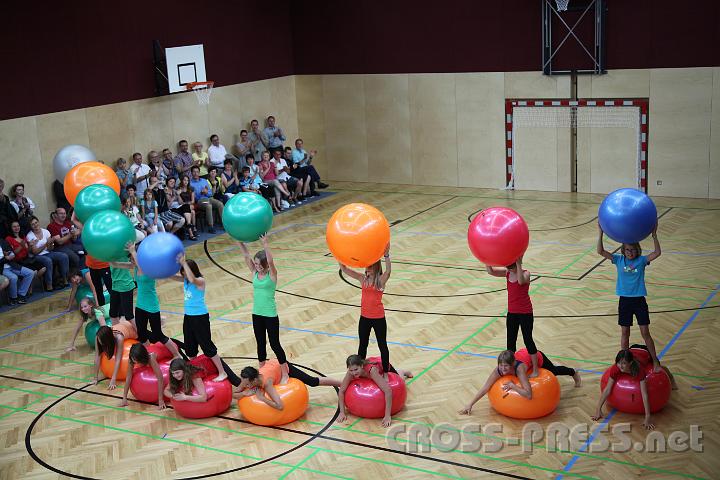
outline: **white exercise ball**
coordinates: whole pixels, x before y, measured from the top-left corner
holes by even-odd
[[[76,164],[93,161],[96,161],[96,156],[90,149],[82,145],[73,144],[62,147],[55,155],[53,161],[54,175],[58,181],[63,182],[65,177],[69,170],[73,168]]]

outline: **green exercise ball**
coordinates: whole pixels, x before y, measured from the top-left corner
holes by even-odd
[[[93,213],[108,210],[120,211],[121,207],[120,199],[116,192],[111,187],[101,184],[93,184],[82,189],[78,194],[75,201],[75,213],[78,219],[84,224]]]
[[[92,214],[85,224],[82,233],[82,241],[88,253],[98,260],[108,262],[127,259],[126,245],[130,242],[135,242],[135,230],[129,219],[119,211],[104,210]]]
[[[88,321],[88,322],[85,328],[85,335],[88,345],[94,349],[95,345],[95,339],[100,326],[97,315],[95,319]],[[100,311],[101,311],[107,326],[112,326],[109,314],[109,302],[106,305],[99,307]]]
[[[258,240],[260,236],[268,232],[272,228],[273,213],[269,202],[260,195],[252,192],[242,192],[232,197],[226,204],[224,208],[222,218],[224,227],[227,233],[235,239],[244,242],[250,242]]]

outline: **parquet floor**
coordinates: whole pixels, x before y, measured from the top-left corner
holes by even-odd
[[[341,279],[324,243],[324,224],[335,209],[349,202],[367,202],[381,209],[391,223],[394,267],[385,298],[392,363],[414,371],[406,407],[393,421],[417,433],[424,427],[443,425],[446,431],[462,431],[469,424],[499,424],[503,430],[472,436],[486,443],[484,449],[461,447],[443,452],[445,436],[426,437],[402,433],[389,445],[379,421],[353,419],[346,425],[332,424],[337,394],[329,387],[311,389],[311,406],[303,418],[283,428],[262,428],[243,422],[235,405],[221,418],[192,421],[138,402],[121,409],[118,391],[106,391],[107,382],[91,387],[93,353],[83,342],[76,352],[64,352],[77,312],[63,313],[67,292],[0,315],[0,478],[59,478],[145,479],[184,478],[406,478],[718,478],[720,470],[720,373],[718,312],[720,280],[720,201],[657,198],[663,254],[646,272],[653,336],[666,364],[676,373],[679,386],[667,407],[653,418],[663,436],[701,426],[703,452],[586,451],[583,440],[554,452],[545,440],[523,434],[526,423],[501,417],[482,399],[468,419],[455,413],[483,383],[505,341],[505,281],[488,276],[466,247],[467,218],[482,208],[500,204],[518,210],[531,225],[531,244],[524,261],[535,278],[531,291],[536,315],[535,338],[540,348],[561,363],[582,369],[585,384],[577,390],[567,378],[561,378],[562,400],[555,413],[537,422],[542,428],[558,421],[570,428],[584,425],[594,433],[599,425],[589,420],[599,395],[599,378],[619,347],[613,267],[594,253],[597,229],[595,217],[602,196],[572,194],[336,183],[333,196],[275,218],[271,243],[279,269],[281,340],[292,361],[332,376],[342,376],[345,357],[357,349],[358,287]],[[209,285],[207,299],[211,312],[214,339],[223,357],[238,370],[253,361],[255,347],[250,324],[251,290],[240,252],[225,234],[188,249],[188,257],[197,260]],[[182,288],[175,282],[163,282],[158,286],[168,334],[182,336]],[[632,444],[645,438],[637,416],[616,413],[609,425],[632,422]],[[597,436],[613,442],[619,437],[607,431]],[[632,341],[641,340],[635,328]]]

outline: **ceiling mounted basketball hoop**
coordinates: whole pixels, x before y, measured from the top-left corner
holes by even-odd
[[[563,11],[567,11],[569,0],[556,0],[557,12]]]
[[[186,90],[194,92],[198,101],[199,105],[207,105],[210,103],[210,99],[214,83],[213,81],[206,81],[202,82],[191,82],[186,84]]]

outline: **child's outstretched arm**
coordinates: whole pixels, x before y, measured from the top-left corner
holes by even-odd
[[[602,407],[612,391],[615,381],[613,378],[609,378],[606,386],[601,395],[596,411],[595,415],[591,416],[592,421],[596,421],[603,418]]]
[[[648,396],[646,380],[642,380],[640,383],[640,387],[645,414],[644,420],[642,424],[646,430],[651,430],[655,429],[655,425],[651,422],[651,418],[649,402],[649,396]]]
[[[493,371],[483,386],[473,398],[471,402],[465,407],[458,412],[458,413],[466,415],[470,415],[474,404],[478,402],[483,396],[485,396],[492,386],[500,377],[498,373],[497,368],[494,368]]]
[[[486,264],[486,272],[492,276],[499,277],[505,277],[506,275],[507,269],[503,267],[497,267],[487,266]]]
[[[364,275],[351,269],[344,265],[340,263],[339,264],[340,268],[343,273],[354,279],[362,282],[364,278]]]
[[[381,283],[383,287],[384,287],[389,278],[391,274],[390,246],[389,242],[385,249],[384,256],[385,270],[381,277]]]

